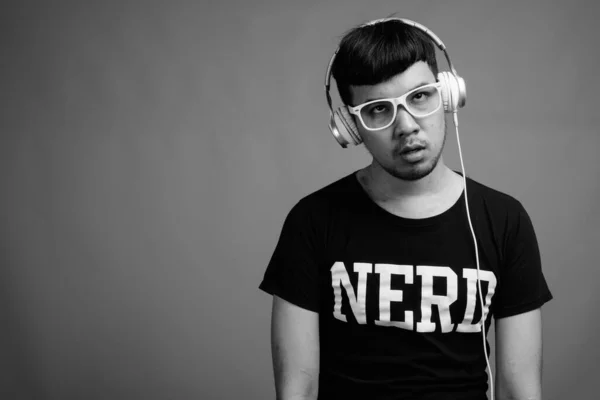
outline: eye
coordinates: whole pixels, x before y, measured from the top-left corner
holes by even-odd
[[[390,102],[386,101],[382,101],[374,103],[369,105],[363,109],[364,114],[370,118],[374,118],[383,116],[387,115],[391,112],[393,112],[393,106]]]
[[[428,96],[425,94],[427,93],[422,92],[418,92],[411,98],[414,100],[418,100],[423,99]]]
[[[429,100],[435,93],[437,88],[433,87],[425,87],[427,88],[420,89],[416,91],[412,94],[409,97],[409,101],[416,104],[425,102]]]
[[[386,105],[378,104],[380,105],[376,105],[372,108],[370,112],[373,114],[378,114],[386,112],[388,108]]]

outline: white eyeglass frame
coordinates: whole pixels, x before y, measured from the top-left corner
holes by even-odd
[[[396,98],[386,98],[373,100],[353,107],[349,106],[347,108],[350,113],[357,116],[365,129],[369,131],[377,131],[385,129],[392,125],[395,121],[397,117],[398,107],[400,105],[414,118],[421,119],[429,116],[440,110],[442,103],[441,83],[440,81],[424,85],[411,90],[403,95]],[[389,124],[379,128],[371,128],[367,127],[363,120],[360,112],[362,108],[371,104],[382,101],[390,101],[394,106],[394,114]],[[436,109],[426,114],[416,116],[410,111],[406,103],[406,98],[415,92],[428,87],[434,87],[438,89],[437,92],[440,100],[438,106]]]

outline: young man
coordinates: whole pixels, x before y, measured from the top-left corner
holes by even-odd
[[[496,399],[541,399],[541,306],[552,298],[542,273],[539,251],[531,221],[521,203],[511,197],[467,178],[466,196],[478,247],[476,252],[467,216],[463,176],[445,166],[442,155],[447,132],[434,47],[428,34],[401,21],[389,20],[354,28],[342,40],[332,68],[342,100],[349,108],[359,136],[373,159],[371,164],[303,198],[290,210],[260,288],[273,295],[272,322],[272,347],[277,399],[390,399],[485,400],[488,383],[485,360],[490,348],[484,338],[494,316],[496,335]],[[373,100],[398,99],[390,104]]]

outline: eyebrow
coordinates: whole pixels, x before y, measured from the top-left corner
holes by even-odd
[[[420,81],[420,82],[414,85],[407,90],[404,94],[405,94],[413,90],[422,86],[432,84],[436,82],[434,82]],[[368,98],[361,103],[359,104],[363,104],[371,101],[378,100],[386,98],[390,98],[388,97],[377,97],[373,98]]]

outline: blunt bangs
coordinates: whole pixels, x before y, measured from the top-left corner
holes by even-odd
[[[348,105],[352,104],[350,86],[371,85],[382,83],[403,72],[419,60],[427,63],[436,77],[438,70],[435,53],[435,47],[428,35],[418,29],[395,20],[391,20],[371,25],[354,28],[345,35],[340,43],[340,48],[332,67],[332,74],[336,82],[340,96],[344,104]]]

